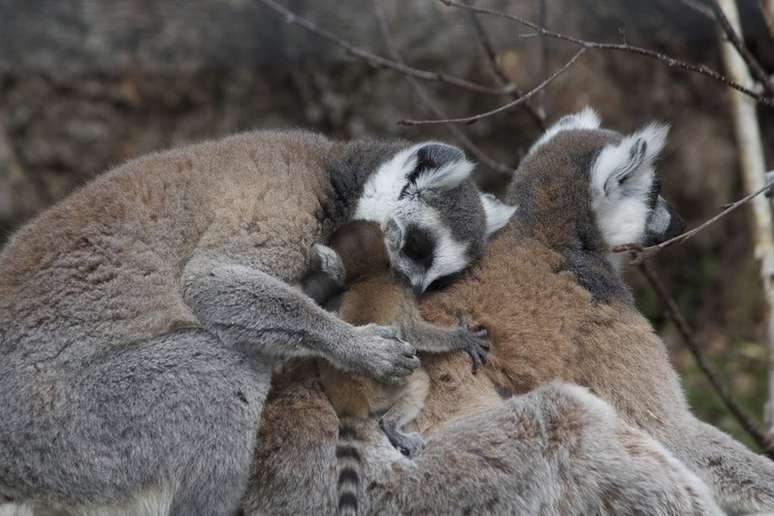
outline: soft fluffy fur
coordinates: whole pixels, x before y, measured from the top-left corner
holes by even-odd
[[[376,326],[356,328],[327,313],[288,284],[299,280],[307,268],[312,246],[354,215],[368,177],[410,145],[372,141],[337,143],[304,131],[249,133],[140,158],[103,175],[22,228],[0,252],[0,497],[77,514],[129,511],[141,506],[175,514],[229,514],[237,508],[244,486],[274,359],[301,356],[322,358],[346,370],[390,381],[409,374],[419,363],[411,346],[397,339],[394,330]],[[475,185],[455,173],[450,197],[463,190],[477,199]],[[476,205],[482,232],[485,224],[484,206]],[[453,164],[439,162],[447,172],[455,170]],[[434,174],[432,165],[421,172]]]
[[[466,415],[439,424],[426,433],[427,447],[415,461],[404,458],[391,446],[373,419],[356,429],[368,444],[360,448],[366,468],[364,482],[360,482],[361,514],[455,515],[460,514],[632,515],[722,515],[704,484],[649,435],[623,422],[607,404],[580,387],[553,382],[526,395],[504,400],[497,397],[468,410]],[[336,414],[308,372],[308,365],[297,365],[276,378],[267,402],[254,460],[255,469],[242,505],[246,515],[336,514]],[[298,376],[306,379],[303,384],[295,380]]]
[[[423,312],[426,318],[448,326],[459,311],[467,312],[489,329],[495,346],[484,375],[470,376],[464,356],[427,357],[433,387],[419,425],[428,438],[426,451],[412,464],[386,448],[375,433],[368,449],[370,512],[377,514],[478,514],[710,514],[720,512],[699,476],[707,480],[726,505],[751,509],[767,507],[772,499],[772,465],[690,414],[664,346],[633,305],[630,293],[606,257],[609,250],[592,206],[589,173],[595,158],[606,145],[618,145],[622,137],[610,131],[574,128],[558,132],[531,153],[514,177],[507,204],[520,206],[517,216],[493,242],[482,260],[449,289],[426,297]],[[307,433],[292,431],[293,418],[267,420],[259,436],[255,478],[242,505],[248,514],[308,513],[329,508],[331,442],[323,428]],[[276,412],[295,397],[276,384],[269,406]],[[579,388],[552,383],[558,379],[584,385],[613,406]],[[636,428],[645,428],[664,443],[664,447]],[[314,410],[305,416],[323,421]],[[530,392],[505,401],[501,397]],[[304,395],[316,400],[314,389]]]
[[[610,403],[625,421],[647,430],[707,483],[726,508],[743,511],[774,510],[774,462],[753,453],[718,430],[697,420],[690,412],[664,344],[632,304],[630,294],[617,273],[603,259],[608,249],[598,228],[588,186],[588,175],[600,150],[619,141],[621,137],[600,129],[562,131],[532,154],[517,171],[506,200],[520,204],[519,216],[493,241],[485,258],[460,282],[426,300],[423,313],[428,320],[449,321],[456,310],[467,310],[489,329],[494,345],[485,378],[470,379],[458,357],[435,357],[427,367],[433,382],[422,425],[430,429],[452,413],[473,411],[479,397],[495,391],[508,395],[526,392],[555,378],[584,385]]]

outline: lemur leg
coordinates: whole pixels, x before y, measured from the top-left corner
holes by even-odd
[[[408,375],[420,364],[412,346],[400,340],[394,329],[375,325],[355,327],[327,312],[302,293],[270,275],[253,268],[204,257],[190,260],[183,273],[184,298],[206,329],[216,335],[228,346],[246,353],[281,358],[304,357],[317,357],[325,359],[338,368],[389,382]]]
[[[660,437],[681,460],[713,487],[718,496],[720,504],[727,510],[737,513],[746,513],[766,511],[774,511],[774,461],[766,457],[754,453],[718,429],[689,415],[680,425],[673,425],[666,436]]]
[[[18,498],[35,504],[38,491],[62,498],[41,500],[46,506],[53,505],[53,513],[82,514],[234,515],[247,483],[258,423],[271,378],[270,366],[259,364],[228,348],[203,330],[190,330],[110,348],[108,352],[80,361],[74,368],[56,371],[53,381],[41,377],[39,383],[17,381],[24,370],[0,371],[0,398],[4,421],[0,425],[0,481],[9,482],[6,466],[20,462],[12,484],[27,498]],[[11,401],[2,392],[15,383],[30,392],[15,392]],[[24,400],[24,405],[13,405],[13,399]]]
[[[392,445],[409,457],[415,457],[424,447],[424,440],[419,433],[407,433],[403,431],[403,426],[415,419],[423,407],[429,391],[430,381],[428,374],[422,369],[416,369],[402,389],[398,398],[380,419],[379,424]]]
[[[400,321],[401,336],[412,343],[419,351],[435,353],[442,353],[456,351],[464,351],[470,356],[473,366],[474,375],[480,366],[484,363],[490,346],[487,332],[484,328],[471,329],[461,312],[458,316],[458,326],[451,328],[437,326],[425,321],[417,314]]]

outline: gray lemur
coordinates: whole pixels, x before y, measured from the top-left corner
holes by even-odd
[[[471,330],[460,313],[459,326],[450,328],[433,325],[422,320],[414,292],[392,272],[383,233],[377,224],[367,221],[355,221],[343,226],[333,233],[327,245],[315,245],[321,266],[302,281],[304,291],[320,305],[328,304],[337,291],[324,292],[324,285],[335,285],[344,291],[339,301],[338,314],[343,320],[358,326],[377,324],[396,327],[401,338],[411,343],[419,351],[437,353],[463,350],[472,358],[474,375],[485,359],[487,349],[486,330],[480,328]],[[419,434],[404,434],[402,427],[413,420],[421,410],[429,388],[429,379],[421,367],[414,370],[409,377],[397,384],[386,384],[363,377],[353,377],[321,363],[321,379],[324,390],[341,417],[367,418],[371,415],[380,414],[380,426],[394,446],[409,457],[416,455],[424,445]],[[433,250],[432,242],[417,237],[406,242],[404,247],[407,254],[421,261]]]
[[[375,221],[397,235],[388,244],[394,267],[408,276],[417,290],[461,269],[481,252],[487,235],[505,223],[513,210],[480,195],[468,177],[472,167],[459,149],[438,143],[335,142],[305,131],[248,133],[139,158],[102,175],[19,230],[0,253],[0,498],[69,514],[152,513],[227,515],[236,511],[247,480],[258,424],[272,376],[272,361],[294,357],[321,358],[339,369],[390,382],[409,375],[419,364],[413,347],[397,338],[396,330],[376,325],[356,327],[330,314],[289,284],[298,282],[308,268],[312,246],[354,217]],[[432,260],[415,261],[401,249],[415,231],[430,235],[433,243]],[[460,200],[479,198],[464,214],[454,210]]]

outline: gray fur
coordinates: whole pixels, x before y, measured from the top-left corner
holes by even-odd
[[[391,382],[410,373],[419,363],[411,346],[397,339],[394,330],[373,325],[356,328],[334,317],[292,287],[308,268],[311,247],[352,216],[369,174],[407,144],[374,142],[336,143],[308,132],[253,132],[144,157],[101,176],[21,229],[0,253],[0,419],[0,498],[69,514],[131,513],[139,507],[170,514],[233,514],[246,482],[258,422],[276,359],[319,357],[343,369]]]
[[[650,436],[624,423],[607,404],[579,387],[556,383],[541,387],[530,394],[483,405],[477,412],[453,419],[429,433],[424,451],[415,461],[407,460],[394,450],[371,419],[357,430],[366,441],[360,445],[366,467],[367,497],[362,501],[360,514],[412,514],[435,515],[477,514],[508,515],[514,514],[655,515],[721,515],[705,485]],[[289,418],[267,420],[259,437],[255,472],[242,505],[247,516],[270,514],[333,514],[335,510],[335,473],[329,466],[337,435],[326,428],[335,421],[335,415],[318,390],[283,380],[277,387],[267,407],[268,412],[289,415],[288,406],[304,410],[304,420],[318,422],[314,427]]]

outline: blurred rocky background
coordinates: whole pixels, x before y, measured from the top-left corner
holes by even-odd
[[[405,77],[392,71],[376,69],[285,20],[256,0],[0,0],[0,242],[17,226],[102,171],[140,154],[254,128],[308,127],[342,138],[368,136],[455,140],[443,126],[404,127],[396,123],[403,118],[434,118]],[[656,118],[674,124],[661,171],[666,193],[692,226],[742,195],[725,89],[719,83],[636,55],[599,50],[588,53],[532,103],[552,120],[590,104],[600,112],[606,126],[628,132]],[[742,209],[685,244],[662,253],[655,262],[697,333],[705,350],[743,406],[760,419],[765,391],[765,309],[750,243],[747,214]],[[698,0],[545,0],[545,23],[551,29],[598,41],[627,42],[721,69],[714,22],[695,7]],[[496,79],[467,14],[434,0],[379,0],[396,45],[409,64],[496,85]],[[523,91],[531,88],[562,65],[576,49],[570,44],[536,37],[531,31],[502,19],[481,18],[507,74]],[[701,416],[749,443],[696,368],[652,292],[635,271],[629,275],[641,307],[671,347],[691,401]],[[284,0],[284,4],[348,41],[382,55],[389,54],[371,0]],[[539,124],[524,110],[518,108],[461,128],[490,158],[514,167],[525,149],[540,133]],[[439,83],[423,83],[433,98],[449,116],[467,115],[498,106],[509,99],[477,94]],[[770,72],[774,71],[774,45],[755,0],[740,0],[747,45]],[[478,2],[539,21],[540,0]],[[769,168],[774,168],[774,108],[759,108]],[[506,176],[481,165],[478,177],[484,187],[497,192]]]

